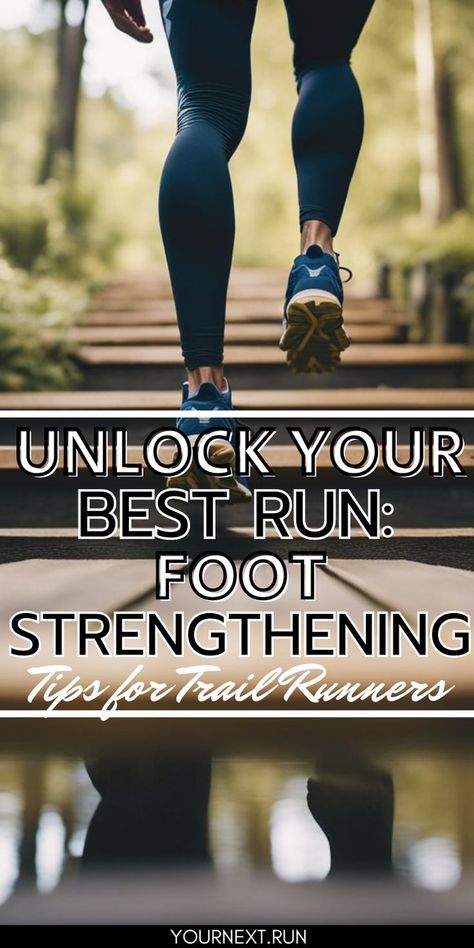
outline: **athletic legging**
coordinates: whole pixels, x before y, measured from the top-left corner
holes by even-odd
[[[159,0],[178,84],[178,131],[162,173],[159,202],[160,221],[175,302],[186,367],[215,366],[222,364],[226,297],[234,240],[234,209],[228,162],[240,142],[246,127],[251,91],[250,45],[257,0]],[[292,144],[297,176],[301,226],[307,220],[323,221],[336,233],[360,148],[363,131],[363,109],[359,88],[349,64],[350,56],[375,0],[285,0],[294,52],[294,64],[298,95],[292,130]]]

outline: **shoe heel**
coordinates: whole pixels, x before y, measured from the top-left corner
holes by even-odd
[[[167,478],[165,484],[166,488],[178,489],[194,490],[199,488],[199,483],[193,470],[190,468],[189,470],[178,475],[172,475]]]
[[[234,448],[228,441],[217,441],[210,444],[208,453],[210,462],[217,465],[230,465],[232,474],[220,476],[207,474],[206,478],[212,489],[224,489],[229,490],[230,494],[229,499],[231,503],[245,503],[250,501],[252,496],[251,491],[243,484],[238,479],[236,473],[236,457]]]
[[[288,325],[281,338],[279,345],[282,350],[287,352],[287,362],[295,372],[305,372],[328,373],[334,371],[340,361],[340,353],[350,346],[350,340],[346,334],[343,325],[342,304],[334,297],[328,299],[329,295],[324,295],[304,293],[292,299],[288,305],[287,314]]]
[[[198,489],[203,485],[199,483],[198,474],[202,477],[212,489],[225,489],[230,491],[230,503],[242,503],[249,502],[252,496],[251,491],[239,482],[236,473],[236,457],[234,447],[226,440],[217,440],[209,444],[208,455],[211,464],[219,466],[231,466],[231,474],[222,476],[207,474],[199,472],[194,463],[186,472],[168,477],[166,481],[166,487],[190,490]],[[174,454],[173,463],[178,455]]]

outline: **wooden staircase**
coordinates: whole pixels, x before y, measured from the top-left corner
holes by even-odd
[[[84,385],[77,392],[1,393],[0,406],[8,415],[1,420],[0,487],[6,500],[0,515],[1,574],[9,590],[11,582],[19,595],[30,574],[42,577],[51,594],[47,608],[59,608],[67,588],[76,604],[84,601],[84,576],[97,604],[106,592],[109,608],[132,604],[153,586],[152,570],[157,541],[77,541],[75,493],[79,487],[102,486],[82,469],[73,484],[58,471],[51,477],[35,482],[17,470],[14,449],[15,412],[33,410],[116,411],[113,424],[128,424],[132,453],[154,419],[121,419],[120,412],[178,409],[183,371],[172,299],[166,277],[159,275],[118,277],[94,297],[88,317],[73,332]],[[268,410],[303,412],[338,410],[342,418],[331,423],[345,426],[344,410],[379,410],[377,421],[364,419],[364,425],[380,432],[386,411],[447,410],[454,413],[474,407],[474,387],[470,387],[471,353],[466,345],[428,345],[409,342],[411,317],[385,300],[348,297],[345,320],[353,346],[342,356],[342,365],[333,376],[292,375],[278,346],[281,304],[286,274],[280,270],[235,270],[229,292],[226,362],[238,409],[261,411],[261,425]],[[331,538],[322,545],[339,570],[327,587],[339,588],[338,597],[350,601],[356,589],[359,604],[375,601],[393,605],[386,579],[394,573],[385,561],[397,562],[397,582],[410,586],[410,608],[417,610],[443,575],[438,570],[454,567],[465,609],[473,579],[467,571],[473,569],[474,503],[469,479],[447,478],[444,485],[425,474],[407,481],[392,477],[380,468],[369,486],[380,486],[396,510],[395,537],[372,543],[359,532],[348,544]],[[237,561],[262,547],[285,556],[293,543],[270,534],[264,544],[252,538],[250,505],[228,510],[216,541],[206,545],[223,549]],[[275,478],[270,485],[289,490],[296,485],[297,454],[288,444],[283,427],[270,451]],[[368,484],[344,480],[331,466],[325,453],[317,480],[304,482],[310,496],[323,487],[346,486],[363,493]],[[470,476],[474,465],[474,432],[471,421],[462,420],[467,449],[464,459]],[[200,552],[205,546],[197,529],[185,543],[191,555]],[[138,486],[161,488],[164,480],[146,473]],[[91,432],[98,420],[91,416],[76,420],[82,430]],[[469,674],[462,682],[469,699],[474,687]],[[297,539],[298,549],[314,549],[314,542]],[[69,568],[70,560],[82,560],[79,573]],[[135,488],[137,481],[125,479],[117,486]],[[314,427],[319,422],[305,418],[301,423]],[[41,416],[29,424],[42,426]],[[255,486],[269,486],[257,478]]]
[[[408,344],[407,339],[411,322],[410,316],[387,301],[347,297],[345,321],[352,343],[336,373],[330,376],[294,375],[285,367],[285,355],[278,348],[281,325],[281,302],[284,294],[285,274],[281,271],[236,269],[229,290],[225,359],[235,388],[256,393],[247,400],[257,409],[261,397],[266,408],[278,406],[291,393],[293,409],[331,406],[333,397],[340,404],[346,402],[341,390],[351,387],[351,405],[361,407],[365,397],[357,392],[362,382],[372,389],[372,407],[388,407],[386,387],[393,389],[391,408],[407,403],[406,388],[445,389],[451,407],[465,407],[470,396],[456,390],[468,386],[470,355],[468,346]],[[87,390],[177,392],[182,375],[182,361],[173,303],[166,277],[160,276],[118,278],[95,297],[93,308],[85,323],[74,331],[73,336],[79,347],[78,357]],[[441,407],[445,399],[439,393],[432,396],[432,407]],[[331,395],[321,396],[325,389],[330,389]],[[120,407],[117,394],[115,407]]]
[[[235,269],[229,286],[225,357],[239,409],[289,409],[294,410],[343,409],[466,409],[474,406],[474,381],[472,377],[472,354],[465,344],[424,344],[408,342],[413,317],[387,300],[347,296],[344,319],[352,344],[334,375],[295,375],[286,367],[285,356],[278,348],[286,273],[279,269]],[[85,321],[70,333],[77,346],[77,359],[84,380],[78,392],[0,393],[0,408],[131,409],[178,409],[183,372],[174,305],[167,276],[162,272],[153,274],[117,276],[95,296]]]

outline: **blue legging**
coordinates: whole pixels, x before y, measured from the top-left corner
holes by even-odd
[[[233,247],[235,226],[233,200],[228,162],[244,135],[251,96],[250,45],[257,0],[159,0],[178,84],[178,130],[161,177],[159,204],[160,221],[177,312],[184,359],[188,368],[222,365],[226,298]],[[298,184],[300,222],[313,219],[327,224],[336,233],[363,137],[363,109],[359,88],[348,62],[375,0],[285,0],[293,46],[298,99],[293,121],[292,141]]]

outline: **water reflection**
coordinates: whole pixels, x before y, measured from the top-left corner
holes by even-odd
[[[306,784],[314,766],[306,761],[263,760],[243,758],[223,758],[212,761],[212,781],[209,761],[150,756],[109,761],[89,765],[99,796],[80,761],[52,760],[45,762],[0,759],[0,902],[4,902],[23,881],[34,878],[39,892],[50,892],[64,876],[78,873],[81,859],[88,865],[146,862],[162,865],[204,863],[211,859],[217,873],[244,873],[255,868],[270,867],[278,877],[288,882],[322,879],[330,872],[330,841],[334,868],[335,853],[351,839],[350,822],[360,825],[360,808],[353,784],[334,810],[335,776],[319,771],[317,787],[326,786],[332,808],[334,827],[321,809],[321,795],[309,811],[306,801]],[[471,764],[428,756],[422,760],[409,756],[390,761],[396,788],[394,847],[394,873],[420,886],[438,891],[454,886],[459,879],[464,861],[472,859],[473,823],[471,809],[473,780]],[[370,803],[363,832],[364,839],[380,837],[380,818],[385,824],[384,851],[386,855],[387,798],[374,816],[374,798]],[[34,790],[25,791],[25,780],[36,780]]]
[[[301,777],[291,777],[283,785],[280,798],[274,803],[271,813],[271,853],[273,870],[278,877],[289,882],[300,882],[313,879],[324,879],[330,871],[331,861],[329,842],[321,827],[315,822],[306,804],[306,779]]]
[[[210,860],[208,841],[208,810],[211,774],[211,759],[189,756],[185,759],[152,753],[144,755],[101,759],[88,762],[87,769],[93,783],[102,798],[92,818],[85,840],[82,863],[84,869],[96,869],[100,867],[122,868],[133,865],[168,866],[206,865]]]

